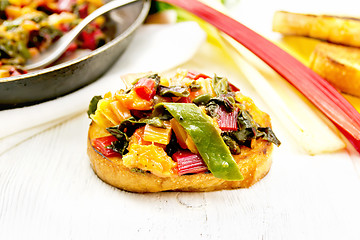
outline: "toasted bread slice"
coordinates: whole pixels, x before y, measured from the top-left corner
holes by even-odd
[[[251,186],[268,174],[272,163],[271,154],[273,148],[272,144],[263,140],[258,140],[252,149],[243,147],[241,155],[234,155],[234,159],[236,160],[244,178],[242,181],[227,181],[219,178],[215,178],[212,174],[206,173],[201,173],[190,175],[184,175],[176,177],[159,177],[151,173],[144,173],[134,172],[130,169],[124,166],[121,157],[105,157],[92,146],[90,139],[98,137],[97,132],[98,125],[92,124],[89,130],[89,134],[87,152],[91,163],[91,167],[101,180],[109,184],[120,189],[133,192],[149,192],[172,191],[211,191],[241,188],[246,188]]]
[[[326,15],[317,15],[293,13],[282,11],[275,12],[273,19],[273,31],[288,35],[294,35],[310,37],[319,39],[335,43],[357,47],[360,47],[360,19],[356,18]]]
[[[355,96],[360,97],[360,49],[358,48],[349,47],[327,43],[319,43],[315,48],[310,58],[310,67],[321,76],[331,83],[331,84],[342,92],[350,94]]]
[[[108,134],[105,130],[94,122],[92,122],[89,128],[88,136],[87,151],[91,163],[91,167],[101,180],[109,184],[120,189],[133,192],[149,192],[172,191],[210,191],[241,188],[246,188],[251,186],[266,176],[269,171],[272,164],[271,154],[273,150],[273,144],[264,140],[258,139],[253,142],[252,148],[242,147],[241,154],[233,156],[244,178],[242,181],[229,181],[215,177],[210,173],[200,173],[188,175],[183,175],[175,177],[160,177],[148,172],[142,173],[133,171],[124,165],[121,157],[105,157],[91,145],[91,140]],[[271,126],[270,116],[263,112],[255,105],[251,99],[246,97],[243,102],[246,108],[256,121],[262,126]]]

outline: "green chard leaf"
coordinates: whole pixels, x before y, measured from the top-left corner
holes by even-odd
[[[5,11],[6,7],[10,5],[10,4],[9,0],[0,0],[0,11]]]
[[[193,101],[193,103],[195,103],[197,105],[205,105],[210,101],[211,97],[210,95],[206,93],[207,94],[203,94],[196,97]]]
[[[122,124],[129,123],[134,124],[132,125],[137,125],[142,126],[147,124],[156,127],[162,128],[166,128],[162,120],[158,117],[154,117],[144,118],[137,120],[135,118],[131,117],[122,122]]]
[[[212,79],[212,84],[214,91],[216,95],[217,96],[224,95],[228,93],[229,92],[231,92],[230,89],[227,78],[223,77],[218,77],[216,74]]]
[[[129,117],[121,122],[119,125],[112,127],[108,128],[108,131],[116,129],[115,134],[117,130],[123,133],[126,133],[127,137],[131,137],[136,130],[137,129],[147,124],[150,125],[157,127],[165,128],[165,126],[162,120],[158,117],[145,118],[141,119],[137,119],[133,117]],[[109,132],[116,137],[112,132]]]
[[[233,154],[239,154],[241,151],[236,151],[231,149],[238,149],[234,145],[236,142],[240,150],[240,146],[245,146],[251,148],[251,139],[263,139],[273,143],[278,146],[281,144],[270,127],[260,127],[254,120],[249,112],[245,110],[240,110],[237,121],[238,121],[238,125],[239,129],[238,131],[228,132],[222,132],[222,136],[226,144],[230,149]]]
[[[27,48],[26,44],[22,41],[18,41],[16,44],[16,46],[17,50],[22,57],[26,59],[28,59],[32,56],[31,55],[28,48]]]
[[[229,136],[225,134],[226,135],[222,135],[222,138],[227,146],[228,146],[230,151],[233,155],[237,155],[241,153],[241,150],[239,144],[237,144],[237,142]]]
[[[201,90],[202,86],[199,84],[195,82],[197,81],[193,81],[189,86],[191,92],[195,92]]]
[[[152,117],[157,117],[162,120],[169,120],[173,118],[173,117],[165,107],[163,104],[159,103],[154,106],[154,109],[152,113]]]
[[[212,118],[217,117],[218,114],[217,113],[220,106],[223,106],[227,112],[232,112],[234,109],[234,101],[232,97],[228,97],[225,95],[220,95],[222,96],[215,97],[210,99],[207,104],[206,107],[207,112]]]
[[[132,85],[135,85],[140,79],[147,78],[154,79],[155,81],[155,87],[156,89],[160,82],[160,76],[156,73],[155,73],[147,76],[145,76],[135,79],[132,83]]]
[[[188,87],[178,86],[174,86],[166,87],[168,86],[159,85],[157,91],[158,94],[163,97],[188,97],[190,94]]]
[[[118,141],[116,141],[112,142],[110,146],[108,146],[106,147],[113,150],[116,152],[120,153],[122,156],[126,154],[127,152],[127,148],[129,144],[129,139],[126,133],[122,132],[116,125],[115,127],[111,127],[107,128],[107,131],[118,139]]]
[[[91,99],[87,113],[90,118],[91,113],[92,114],[96,114],[95,113],[97,109],[97,105],[98,103],[102,98],[102,96],[95,96]]]
[[[256,138],[261,138],[268,141],[273,143],[277,146],[280,146],[281,144],[281,143],[278,139],[275,134],[270,127],[258,127],[257,129],[257,133]]]
[[[118,125],[111,128],[115,128],[124,133],[126,133],[127,137],[129,137],[130,138],[136,130],[137,129],[147,124],[146,123],[136,120],[134,117],[130,117],[124,120]]]
[[[175,133],[172,132],[170,141],[168,145],[167,145],[165,150],[168,156],[172,157],[172,155],[180,149],[180,145],[178,143]]]

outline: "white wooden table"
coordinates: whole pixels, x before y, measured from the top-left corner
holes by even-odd
[[[273,165],[268,175],[261,181],[248,189],[202,193],[174,193],[138,194],[125,192],[114,188],[102,182],[91,170],[86,153],[86,138],[89,121],[85,113],[37,135],[17,146],[0,156],[0,239],[170,239],[360,239],[360,197],[359,160],[358,156],[352,157],[345,151],[329,154],[310,156],[299,150],[290,136],[281,126],[276,118],[273,118],[274,129],[283,143],[280,148],[276,148],[273,155]],[[265,7],[270,4],[259,0],[248,3],[248,10],[253,11],[261,3]],[[265,104],[258,100],[252,89],[245,89],[264,110],[268,110]],[[198,67],[202,65],[195,60],[184,65],[184,67]],[[218,69],[213,71],[232,71],[228,69]],[[252,25],[256,28],[257,24],[254,20]]]

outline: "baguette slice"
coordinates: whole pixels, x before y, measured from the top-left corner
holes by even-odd
[[[315,48],[310,58],[310,66],[313,70],[332,84],[336,88],[342,92],[350,94],[355,96],[360,97],[360,49],[356,48],[327,43],[319,43]]]
[[[120,189],[132,192],[138,192],[142,193],[147,192],[174,191],[210,191],[241,188],[246,188],[251,186],[266,176],[269,171],[272,164],[272,160],[271,156],[273,149],[273,144],[267,141],[259,139],[255,140],[252,144],[252,148],[242,147],[241,154],[233,156],[244,178],[242,181],[228,181],[215,177],[210,173],[200,173],[189,175],[183,175],[175,177],[159,177],[149,172],[141,173],[132,171],[124,165],[121,157],[106,157],[94,148],[90,140],[108,135],[105,129],[101,127],[94,122],[92,122],[89,128],[87,146],[87,153],[89,157],[91,167],[100,179],[109,184]],[[250,98],[245,97],[243,103],[256,122],[263,126],[267,126],[271,127],[271,121],[269,115],[261,111]]]
[[[282,11],[279,11],[274,14],[273,21],[273,31],[288,35],[294,35],[310,37],[319,39],[334,43],[357,47],[360,47],[360,18],[355,18],[326,15],[318,15],[294,13]]]

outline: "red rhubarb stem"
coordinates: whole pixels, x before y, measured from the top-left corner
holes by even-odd
[[[271,67],[296,88],[333,122],[337,127],[354,146],[359,153],[360,151],[360,114],[333,86],[310,69],[286,52],[271,42],[242,24],[218,11],[196,0],[159,0],[182,8],[196,15],[228,35],[248,49],[256,55]]]

